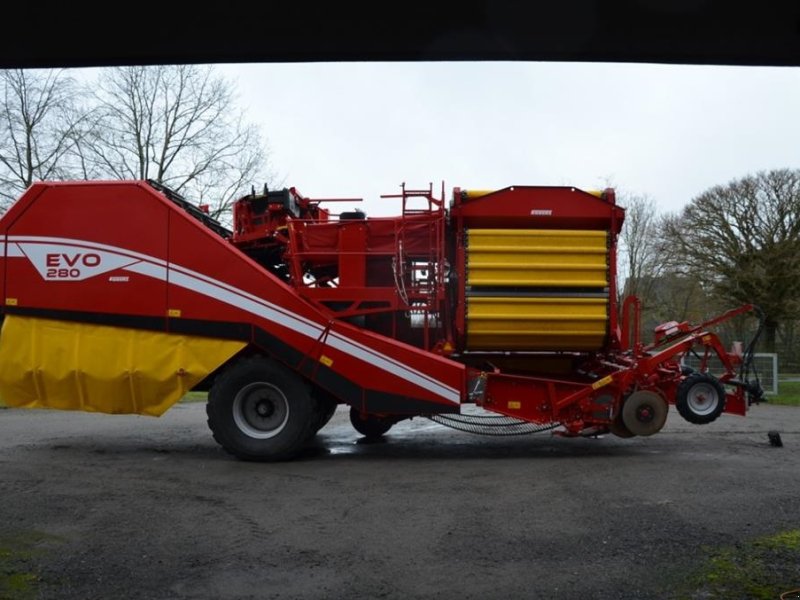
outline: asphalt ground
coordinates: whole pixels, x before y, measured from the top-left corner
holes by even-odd
[[[0,410],[0,572],[0,596],[27,598],[404,598],[637,598],[710,597],[692,583],[714,552],[800,527],[800,408],[759,405],[744,418],[725,415],[707,427],[687,424],[673,411],[663,432],[648,438],[564,439],[547,434],[491,439],[454,431],[420,418],[400,423],[380,443],[366,443],[352,428],[342,408],[299,459],[282,463],[247,463],[232,458],[215,444],[207,427],[203,403],[177,405],[160,419],[50,411]],[[789,555],[788,569],[800,589],[799,555]],[[784,447],[769,445],[767,431],[780,430]]]

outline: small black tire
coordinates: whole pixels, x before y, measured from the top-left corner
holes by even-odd
[[[394,422],[385,418],[369,415],[363,417],[361,412],[352,406],[350,412],[350,419],[351,423],[357,432],[369,439],[376,439],[381,437],[390,430]]]
[[[278,363],[263,356],[252,356],[238,360],[227,367],[217,378],[209,391],[207,407],[208,425],[216,441],[229,453],[243,460],[258,461],[276,461],[291,459],[300,452],[313,434],[318,420],[308,386],[298,375]]]
[[[676,408],[680,415],[687,421],[694,424],[707,424],[712,422],[720,416],[725,409],[726,394],[724,388],[718,379],[709,374],[696,372],[685,378],[678,387],[676,395]]]

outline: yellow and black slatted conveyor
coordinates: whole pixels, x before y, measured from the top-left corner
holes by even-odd
[[[508,229],[472,229],[467,232],[467,349],[472,350],[593,351],[603,347],[608,333],[609,241],[607,231],[582,230]]]

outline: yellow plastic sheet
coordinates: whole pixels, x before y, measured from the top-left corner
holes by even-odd
[[[159,416],[206,376],[245,346],[243,342],[18,316],[9,314],[4,320],[0,337],[0,397],[10,407],[47,408],[120,414],[129,413]]]

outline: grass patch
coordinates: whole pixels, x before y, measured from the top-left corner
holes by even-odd
[[[800,406],[800,381],[778,381],[778,395],[768,397],[768,403],[784,405]]]
[[[677,598],[684,599],[703,598],[708,600],[739,598],[750,598],[756,600],[775,600],[785,593],[800,587],[800,530],[790,530],[737,545],[733,548],[708,549],[709,555],[702,567],[688,578],[685,584],[681,584]]]
[[[48,549],[48,545],[63,542],[59,538],[34,531],[18,532],[12,535],[0,537],[0,600],[6,599],[33,600],[37,595],[37,591],[40,580],[39,576],[35,573],[33,563],[34,559],[44,554]]]
[[[183,403],[202,402],[206,402],[208,393],[206,392],[202,392],[190,391],[179,401]]]

